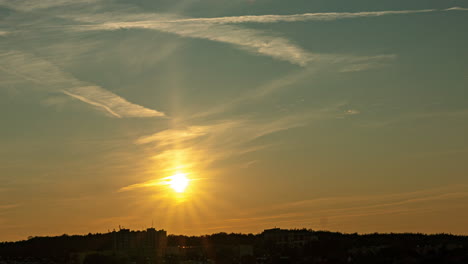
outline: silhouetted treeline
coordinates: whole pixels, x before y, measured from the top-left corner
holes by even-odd
[[[362,235],[300,229],[296,230],[271,229],[259,234],[216,233],[211,235],[197,236],[173,235],[167,236],[167,246],[164,256],[164,262],[168,264],[189,263],[210,263],[231,264],[235,263],[260,264],[295,263],[370,263],[374,264],[383,263],[418,263],[422,264],[443,263],[464,264],[468,263],[468,237],[445,234],[430,235],[418,234],[368,234]],[[90,252],[82,263],[117,263],[121,264],[132,263],[146,263],[143,258],[137,261],[124,258],[119,258],[99,253],[114,250],[114,232],[104,234],[90,234],[82,236],[34,237],[24,241],[0,243],[0,263],[10,263],[4,260],[27,257],[51,259],[56,263],[76,263],[71,260],[72,255],[82,252]]]
[[[28,240],[16,242],[6,242],[0,243],[0,256],[4,257],[25,257],[48,258],[58,260],[68,259],[71,253],[91,251],[99,251],[112,250],[113,246],[113,238],[112,233],[107,233],[105,234],[90,234],[82,236],[78,235],[69,236],[65,235],[53,237],[32,237]]]
[[[259,235],[248,234],[232,233],[230,234],[223,232],[209,235],[197,236],[171,235],[168,236],[168,246],[202,246],[207,244],[226,245],[255,244],[259,237]]]

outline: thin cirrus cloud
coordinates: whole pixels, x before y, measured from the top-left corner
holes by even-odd
[[[112,93],[98,86],[81,86],[83,87],[70,88],[62,91],[63,93],[81,101],[94,106],[105,111],[113,116],[118,118],[127,117],[159,117],[164,116],[164,114],[155,110],[146,108],[142,106],[135,104],[129,102],[123,98]]]
[[[268,23],[291,22],[323,21],[333,21],[342,19],[346,19],[370,17],[376,17],[392,15],[417,14],[424,13],[448,11],[468,11],[468,8],[458,7],[451,7],[453,8],[441,9],[430,9],[408,10],[400,10],[396,11],[392,10],[384,11],[358,12],[339,12],[317,13],[310,13],[286,15],[255,15],[235,16],[204,18],[191,18],[167,20],[163,22],[172,23],[186,23],[190,22],[194,23],[215,24],[230,24],[253,23]]]
[[[135,144],[148,145],[149,151],[155,154],[150,158],[157,167],[150,173],[153,175],[162,175],[157,179],[152,179],[147,181],[134,183],[123,187],[118,191],[129,191],[140,188],[159,187],[161,179],[180,170],[187,171],[192,171],[209,167],[215,162],[257,151],[265,148],[266,145],[248,144],[255,139],[265,135],[301,125],[295,122],[296,118],[289,117],[285,117],[273,122],[267,122],[263,123],[244,120],[233,120],[199,126],[190,126],[164,130],[158,132],[148,136],[144,136],[136,140]]]
[[[313,212],[312,214],[304,213],[304,217],[300,221],[308,222],[325,218],[336,223],[359,217],[365,217],[375,215],[386,215],[393,217],[395,213],[402,214],[415,214],[432,210],[440,210],[444,209],[440,205],[434,206],[433,202],[446,200],[450,200],[453,206],[459,206],[465,204],[468,194],[465,190],[467,186],[445,186],[441,188],[421,190],[409,192],[359,196],[325,197],[314,199],[288,202],[267,207],[259,208],[253,208],[246,210],[239,215],[238,221],[247,220],[249,215],[254,211],[263,218],[267,219],[269,216],[300,212]],[[295,223],[295,217],[290,217],[289,219],[285,219],[285,223]]]
[[[412,10],[390,11],[360,12],[341,12],[319,13],[310,13],[287,15],[256,15],[236,16],[205,18],[192,18],[172,20],[165,22],[174,23],[185,23],[189,22],[196,23],[219,24],[229,24],[252,23],[267,23],[290,22],[320,21],[331,21],[341,19],[346,19],[368,17],[375,17],[388,15],[411,14],[434,12],[440,10],[434,9],[425,9],[421,10]],[[452,8],[447,10],[466,10],[462,8]]]
[[[217,25],[198,23],[172,23],[153,21],[135,21],[133,22],[110,22],[99,24],[78,26],[77,29],[86,31],[91,30],[116,30],[124,28],[149,29],[178,35],[184,37],[203,39],[219,42],[231,44],[245,50],[262,55],[268,56],[276,59],[289,62],[296,65],[305,66],[312,60],[321,60],[324,56],[320,54],[313,54],[294,44],[287,39],[282,37],[270,36],[258,30],[244,28],[228,25]]]
[[[16,83],[25,81],[34,83],[33,87],[38,91],[51,92],[62,92],[67,95],[93,106],[97,109],[117,118],[130,117],[163,117],[164,113],[132,103],[121,97],[96,85],[92,85],[81,81],[61,70],[56,66],[48,61],[25,53],[15,51],[0,54],[0,71],[9,77],[13,79]]]
[[[145,144],[153,142],[157,142],[159,146],[164,145],[168,145],[177,143],[183,141],[187,141],[193,139],[195,139],[208,133],[208,128],[210,127],[204,126],[192,126],[185,129],[170,129],[159,132],[149,136],[145,136],[140,138],[135,142],[138,144]]]
[[[394,58],[394,55],[360,56],[312,53],[296,45],[286,38],[275,36],[270,36],[259,30],[245,28],[229,25],[222,25],[198,23],[173,23],[150,21],[139,21],[135,22],[110,22],[101,24],[80,26],[76,27],[79,30],[116,30],[124,28],[131,29],[131,28],[157,30],[162,32],[171,33],[185,37],[211,40],[216,42],[227,43],[253,53],[269,57],[301,66],[306,66],[312,62],[324,62],[335,63],[339,62],[350,63],[360,63],[368,61],[387,61]]]
[[[124,187],[118,190],[120,191],[118,192],[129,191],[136,189],[142,188],[155,187],[162,186],[164,185],[164,181],[161,179],[157,179],[159,180],[151,180],[146,182],[134,184],[127,186]]]
[[[15,208],[19,206],[19,204],[0,204],[0,210],[3,210]]]
[[[171,23],[176,24],[180,23],[184,24],[189,23],[212,24],[231,24],[254,23],[268,23],[291,22],[322,21],[332,21],[342,19],[347,19],[369,17],[376,17],[392,15],[417,14],[424,13],[450,11],[467,11],[468,8],[458,7],[453,7],[445,9],[430,9],[408,10],[396,10],[361,12],[338,12],[316,13],[310,13],[286,15],[255,15],[233,16],[220,17],[202,18],[178,18],[174,15],[150,14],[138,14],[123,16],[123,20],[120,22],[132,22],[137,24],[152,23]],[[79,20],[87,19],[89,22],[96,21],[96,19],[92,19],[88,16],[85,16]],[[102,15],[101,18],[101,23],[106,21]],[[118,17],[111,14],[106,14],[110,17]]]
[[[451,7],[453,8],[448,8],[443,11],[468,11],[468,8],[460,7]]]
[[[239,96],[228,101],[224,101],[223,103],[210,108],[192,115],[192,118],[198,118],[220,114],[224,113],[239,106],[244,102],[254,101],[262,98],[267,95],[286,88],[291,86],[298,82],[306,79],[316,75],[316,69],[311,67],[307,68],[304,68],[297,72],[289,73],[284,76],[271,80]]]
[[[382,66],[381,61],[389,58],[385,56],[379,56],[361,57],[345,55],[321,54],[312,53],[296,45],[287,39],[279,36],[270,36],[259,30],[249,29],[227,24],[257,23],[299,22],[308,21],[332,21],[340,19],[346,19],[395,15],[413,14],[445,11],[466,10],[466,8],[455,7],[447,9],[433,9],[363,12],[355,12],[311,13],[288,15],[233,16],[229,17],[197,18],[178,18],[174,15],[150,14],[145,13],[135,14],[124,14],[121,19],[113,13],[106,14],[88,15],[82,17],[74,16],[75,20],[92,24],[77,26],[81,30],[115,30],[125,28],[135,28],[156,30],[186,37],[206,39],[218,42],[228,43],[257,54],[268,56],[302,66],[306,66],[312,61],[329,62],[356,61],[359,65],[342,70],[348,72],[364,70],[369,68]]]
[[[317,228],[334,229],[349,225],[350,221],[361,223],[362,229],[367,230],[366,223],[363,219],[372,219],[384,217],[393,221],[400,221],[409,217],[416,218],[422,218],[420,214],[446,210],[446,205],[439,202],[449,202],[454,207],[463,207],[467,200],[468,193],[454,186],[448,186],[441,189],[433,189],[393,194],[366,195],[360,196],[333,196],[314,199],[282,203],[271,206],[233,208],[235,213],[230,215],[224,222],[223,226],[216,225],[216,221],[209,220],[202,224],[202,228],[222,229],[231,228],[258,228],[265,226],[281,225],[290,227],[301,226]],[[153,183],[146,181],[147,187]],[[134,186],[135,189],[143,186]],[[396,228],[392,225],[391,229]]]
[[[346,110],[345,113],[347,115],[357,115],[361,113],[359,110],[353,109],[348,109],[350,110]]]
[[[379,61],[387,61],[395,56],[393,55],[361,56],[356,56],[340,54],[321,54],[309,52],[286,38],[279,36],[272,36],[260,30],[242,27],[235,25],[225,25],[230,23],[231,19],[229,17],[219,18],[212,18],[220,21],[225,20],[226,23],[212,22],[211,18],[207,19],[201,18],[179,18],[175,15],[140,13],[131,14],[125,13],[120,14],[114,13],[101,13],[101,14],[71,15],[63,15],[62,17],[74,20],[86,24],[74,26],[72,28],[79,31],[101,31],[124,29],[143,29],[154,30],[178,35],[183,37],[203,39],[229,44],[252,53],[267,56],[301,66],[306,66],[312,62],[324,62],[335,63],[339,62],[350,63],[366,63],[370,66],[370,62]]]
[[[335,117],[338,111],[335,107],[328,109],[319,109],[314,113],[278,117],[274,120],[255,120],[241,119],[227,120],[201,125],[181,127],[163,130],[153,134],[141,137],[134,142],[140,145],[146,145],[149,153],[155,153],[151,158],[155,167],[151,169],[151,175],[160,175],[161,178],[181,170],[190,171],[205,170],[217,165],[215,163],[224,161],[229,159],[243,156],[249,153],[257,152],[273,146],[273,144],[257,143],[257,139],[282,131],[304,126],[315,120]],[[122,187],[119,191],[128,191],[141,188],[158,187],[158,179],[151,179],[144,182],[136,183]],[[244,160],[235,166],[245,168],[259,162],[255,161],[247,164]]]
[[[462,190],[467,187],[462,185],[463,186],[445,186],[437,188],[400,193],[393,193],[376,195],[362,196],[352,196],[334,197],[297,201],[276,205],[268,210],[274,210],[278,211],[287,210],[291,208],[296,208],[301,209],[319,206],[323,206],[325,210],[329,210],[334,207],[338,207],[337,210],[354,210],[349,208],[370,209],[375,208],[397,206],[415,203],[420,203],[433,200],[457,198],[464,197],[468,197],[468,193]]]
[[[12,9],[24,11],[31,11],[35,10],[52,8],[80,4],[88,4],[98,2],[98,0],[40,0],[42,1],[28,0],[15,1],[7,0],[0,0],[0,6],[5,6]]]

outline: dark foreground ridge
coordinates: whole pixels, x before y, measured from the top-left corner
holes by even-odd
[[[68,263],[73,264],[150,264],[161,263],[174,264],[178,263],[191,264],[219,263],[223,264],[246,263],[250,264],[303,263],[393,263],[428,263],[468,263],[468,237],[443,234],[432,235],[416,234],[368,234],[364,235],[339,233],[301,229],[288,230],[276,228],[266,230],[260,234],[248,234],[222,233],[200,236],[167,235],[166,231],[150,228],[143,231],[133,231],[126,229],[103,234],[96,234],[50,237],[32,237],[25,241],[0,243],[0,264]]]

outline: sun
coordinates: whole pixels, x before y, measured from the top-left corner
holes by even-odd
[[[182,173],[178,173],[174,175],[169,177],[168,176],[169,181],[169,185],[175,192],[179,193],[183,193],[186,189],[188,186],[190,181],[186,176],[186,174]]]

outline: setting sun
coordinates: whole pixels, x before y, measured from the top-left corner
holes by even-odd
[[[169,177],[169,185],[175,192],[180,193],[184,192],[185,190],[188,186],[190,180],[186,177],[186,174],[180,173],[179,173]]]

